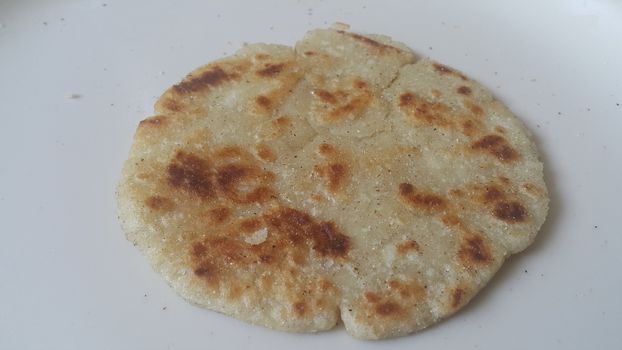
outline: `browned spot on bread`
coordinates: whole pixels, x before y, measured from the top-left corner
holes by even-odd
[[[147,118],[143,120],[139,123],[139,127],[158,127],[164,125],[167,121],[167,117],[165,116],[157,115],[159,116],[154,116]]]
[[[152,197],[148,197],[145,201],[145,204],[151,209],[155,211],[169,211],[173,209],[175,205],[173,201],[165,197],[157,196],[150,196]]]
[[[178,151],[171,164],[167,166],[168,179],[168,183],[171,187],[181,189],[193,195],[203,198],[213,198],[215,195],[214,185],[211,179],[212,175],[207,161],[192,154],[182,151]]]
[[[462,74],[444,65],[436,63],[435,64],[434,62],[433,67],[435,71],[442,75],[452,75],[458,77],[463,80],[468,80],[468,78]]]
[[[509,185],[510,183],[510,179],[504,176],[500,176],[499,179],[504,185]]]
[[[399,186],[399,195],[401,200],[412,207],[429,212],[436,212],[443,211],[447,205],[445,199],[435,194],[431,193],[418,192],[412,184],[406,183],[401,183]]]
[[[272,162],[276,161],[277,157],[276,156],[269,146],[262,144],[260,144],[256,146],[256,150],[258,157],[265,161]]]
[[[366,292],[364,296],[365,296],[366,300],[372,303],[376,303],[380,302],[381,299],[379,295],[375,293],[371,292]]]
[[[337,153],[335,148],[331,145],[327,143],[323,143],[318,146],[318,152],[323,156],[328,157],[332,157],[336,155]]]
[[[414,240],[408,240],[410,241],[403,242],[397,245],[397,252],[400,254],[406,254],[413,251],[418,252],[420,251],[420,245]]]
[[[469,100],[466,100],[464,103],[471,113],[477,117],[481,117],[480,118],[484,115],[484,111],[481,106],[480,106]]]
[[[255,54],[255,59],[262,61],[267,59],[271,57],[270,55],[266,54],[257,54],[256,56]]]
[[[516,223],[525,221],[527,216],[527,211],[519,202],[513,201],[505,202],[507,201],[501,201],[495,205],[493,212],[495,217],[501,220],[511,223]]]
[[[255,100],[256,104],[262,108],[267,109],[271,107],[271,100],[267,97],[262,95],[258,95]]]
[[[481,200],[484,204],[490,204],[498,201],[506,197],[505,196],[505,195],[500,189],[493,185],[490,185],[485,188],[482,195]]]
[[[312,56],[316,54],[315,52],[311,51],[305,51],[304,54],[308,56]]]
[[[207,282],[209,286],[214,286],[218,280],[217,276],[219,272],[208,262],[203,262],[193,270],[194,274],[199,277],[203,279]]]
[[[402,310],[399,304],[398,304],[394,302],[388,301],[376,305],[375,307],[375,311],[378,315],[383,317],[396,316],[400,314],[401,314]]]
[[[447,214],[449,215],[444,215],[441,219],[443,223],[447,226],[452,227],[456,227],[461,225],[461,223],[459,219],[456,215],[452,214]]]
[[[221,224],[225,222],[229,219],[230,215],[230,209],[225,207],[218,207],[208,211],[207,215],[209,220],[211,224],[217,224],[217,225]]]
[[[184,108],[182,104],[174,99],[170,98],[167,98],[162,104],[163,107],[168,110],[174,112],[181,112]]]
[[[463,132],[464,134],[468,136],[472,136],[474,135],[476,131],[476,127],[474,122],[471,120],[466,120],[462,122]]]
[[[413,282],[407,283],[402,281],[396,280],[390,280],[388,283],[390,289],[395,291],[399,294],[401,298],[406,299],[422,300],[426,294],[426,289],[417,282]]]
[[[239,147],[235,146],[227,146],[222,148],[218,149],[214,152],[214,157],[218,159],[237,158],[241,158],[244,154],[243,150]]]
[[[293,306],[295,312],[297,316],[302,317],[304,316],[307,310],[307,306],[305,302],[301,301],[300,302],[296,302]]]
[[[242,288],[239,284],[232,284],[229,291],[228,292],[227,298],[231,300],[236,300],[240,298],[242,294],[243,289]]]
[[[431,93],[433,97],[438,98],[441,96],[442,96],[442,94],[439,90],[435,89],[431,90]]]
[[[461,94],[465,95],[469,95],[473,92],[472,91],[469,87],[465,86],[460,86],[457,90],[458,93]]]
[[[322,106],[317,107],[321,110],[319,112],[325,121],[336,121],[341,120],[348,116],[353,117],[357,117],[361,112],[365,110],[372,100],[373,96],[369,88],[368,84],[360,80],[355,80],[351,85],[356,89],[346,91],[342,90],[330,91],[322,89],[316,89],[312,91],[313,96],[317,97]]]
[[[223,84],[225,82],[233,80],[240,76],[236,73],[227,73],[221,68],[216,66],[200,74],[196,77],[192,76],[178,84],[173,86],[174,91],[181,94],[193,93]]]
[[[268,172],[257,165],[252,156],[238,147],[232,146],[222,148],[214,151],[211,157],[205,156],[201,157],[179,150],[167,169],[168,175],[167,179],[170,186],[174,188],[183,190],[188,193],[204,199],[213,199],[217,197],[225,198],[239,204],[263,203],[276,196],[270,186],[276,176],[272,173]],[[210,159],[216,166],[211,164]]]
[[[249,233],[250,232],[254,232],[260,229],[263,225],[262,226],[262,221],[256,218],[250,218],[248,219],[243,219],[240,223],[240,230],[243,232]]]
[[[381,52],[393,52],[402,53],[403,51],[396,47],[384,44],[372,39],[362,35],[354,33],[347,32],[340,30],[336,32],[348,36],[366,45],[371,48],[373,48]]]
[[[313,91],[313,94],[319,98],[322,102],[334,105],[335,104],[337,104],[337,99],[335,95],[328,91],[323,89],[318,89]]]
[[[496,126],[495,129],[496,132],[503,134],[505,134],[505,132],[506,132],[504,128],[500,126]]]
[[[497,135],[487,135],[482,138],[471,144],[471,149],[477,151],[485,152],[493,156],[502,162],[507,163],[515,161],[519,158],[519,153],[511,147],[505,138],[501,136]]]
[[[330,192],[335,193],[339,191],[344,185],[347,175],[347,169],[344,163],[330,163],[329,164],[320,166],[321,165],[316,165],[314,169],[317,174],[324,179],[327,183],[327,187]]]
[[[462,197],[464,196],[464,192],[462,190],[458,189],[453,189],[449,191],[449,194],[456,197]]]
[[[291,127],[292,125],[292,121],[287,117],[279,117],[271,121],[272,126],[273,126],[275,131],[275,135],[280,135],[287,131],[287,129]]]
[[[358,89],[363,89],[368,88],[368,84],[365,82],[360,80],[356,80],[354,83],[354,87]]]
[[[257,71],[256,73],[258,76],[265,77],[273,77],[281,73],[284,68],[285,68],[285,64],[283,63],[273,64],[275,63],[266,63],[263,69]]]
[[[430,102],[411,92],[403,93],[399,98],[399,105],[401,109],[406,115],[414,118],[417,122],[431,126],[445,127],[449,127],[453,124],[446,116],[450,111],[449,107],[441,103]]]
[[[493,259],[489,248],[485,243],[483,238],[479,235],[474,234],[464,238],[462,243],[458,251],[458,257],[461,262],[467,266],[484,265],[490,263]]]
[[[463,299],[465,292],[462,288],[458,287],[451,292],[451,306],[454,310],[455,309],[462,305]]]
[[[348,253],[350,243],[348,237],[343,234],[338,230],[333,222],[315,222],[309,215],[297,210],[288,208],[284,208],[267,216],[266,220],[269,226],[285,235],[293,243],[307,240],[312,242],[312,249],[321,256],[341,257],[345,257]]]
[[[237,203],[259,203],[267,201],[274,193],[270,188],[260,184],[267,179],[260,169],[256,167],[236,164],[228,164],[219,168],[218,169],[215,177],[218,188],[226,197]],[[247,190],[249,184],[256,184],[257,182],[261,183],[257,186],[252,186],[253,190]]]
[[[279,207],[267,213],[257,217],[244,219],[216,229],[212,227],[207,230],[208,235],[201,238],[191,244],[189,254],[195,274],[202,278],[206,278],[211,286],[217,285],[220,280],[227,280],[236,279],[236,274],[246,270],[251,265],[264,266],[274,273],[293,275],[299,274],[299,270],[290,268],[292,261],[299,266],[307,263],[307,257],[311,251],[321,258],[344,259],[348,255],[349,247],[349,238],[340,232],[333,222],[320,222],[303,212],[285,207]],[[250,232],[256,231],[264,226],[268,230],[265,240],[256,244],[248,244],[245,240]]]

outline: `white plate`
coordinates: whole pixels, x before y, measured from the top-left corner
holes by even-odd
[[[0,8],[0,220],[0,349],[215,349],[230,347],[317,349],[323,347],[343,349],[366,348],[592,349],[616,348],[622,344],[622,180],[622,4],[618,1],[454,1],[337,2],[327,1],[256,2],[102,1],[2,1]],[[535,244],[524,253],[511,259],[482,293],[459,314],[423,332],[399,339],[379,342],[362,342],[351,339],[342,329],[314,335],[287,334],[257,327],[187,304],[172,291],[122,235],[115,215],[114,190],[138,121],[150,114],[157,96],[197,66],[230,53],[247,40],[293,44],[307,29],[326,26],[336,21],[348,22],[357,31],[387,34],[409,45],[418,52],[460,69],[491,88],[532,129],[546,164],[546,179],[552,195],[551,213]]]

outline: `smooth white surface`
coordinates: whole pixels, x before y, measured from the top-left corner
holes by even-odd
[[[410,349],[614,349],[622,345],[622,228],[622,1],[406,1],[376,2],[290,1],[221,2],[155,1],[1,1],[0,10],[0,349],[182,349],[261,348]],[[367,343],[351,339],[342,329],[314,335],[286,334],[254,326],[186,304],[155,274],[136,250],[124,238],[116,220],[114,190],[138,121],[149,115],[157,96],[197,66],[231,53],[244,42],[272,42],[292,45],[307,29],[326,26],[336,21],[348,22],[355,31],[387,34],[425,55],[457,68],[491,88],[532,129],[545,162],[546,178],[552,197],[550,215],[537,240],[528,251],[511,259],[482,293],[458,315],[421,333],[394,340]]]

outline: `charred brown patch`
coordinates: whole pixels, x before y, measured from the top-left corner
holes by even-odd
[[[147,118],[143,120],[139,123],[139,127],[158,127],[166,124],[167,120],[167,118],[168,117],[159,115],[160,116],[154,116]]]
[[[255,59],[261,61],[265,60],[270,58],[271,56],[267,54],[257,54],[256,56],[255,54]]]
[[[147,207],[155,211],[169,211],[173,209],[175,205],[173,201],[165,197],[157,196],[151,196],[146,199],[144,203],[148,206]]]
[[[347,32],[339,30],[338,33],[348,36],[366,45],[371,48],[373,48],[381,52],[393,52],[402,53],[402,50],[396,47],[384,44],[372,39],[362,35],[354,33]]]
[[[399,294],[402,299],[407,299],[420,300],[424,298],[426,294],[425,287],[421,286],[421,284],[414,282],[407,283],[402,281],[396,280],[390,280],[388,283],[390,289],[395,291]]]
[[[356,80],[353,85],[354,85],[355,88],[360,89],[367,89],[369,87],[367,83],[363,81],[359,80]]]
[[[496,126],[495,129],[495,131],[501,134],[505,134],[506,132],[506,131],[503,127],[499,126]]]
[[[172,163],[168,165],[167,169],[168,177],[168,183],[171,187],[181,189],[193,195],[203,198],[213,198],[215,195],[214,185],[212,181],[212,176],[208,162],[204,159],[183,151],[179,151],[175,156]]]
[[[471,95],[472,91],[471,88],[470,88],[466,86],[460,86],[457,90],[458,93],[464,95]]]
[[[237,73],[227,73],[221,68],[216,66],[200,74],[196,77],[192,76],[186,80],[178,84],[173,86],[174,91],[181,94],[193,93],[196,92],[220,85],[228,81],[230,81],[239,77]]]
[[[464,81],[468,80],[468,78],[462,74],[444,65],[436,63],[435,64],[434,62],[433,67],[435,71],[442,75],[452,75],[458,77]]]
[[[414,251],[415,252],[419,252],[420,250],[420,245],[414,240],[408,240],[410,241],[403,242],[397,245],[397,252],[402,255],[407,254]]]
[[[438,90],[437,89],[433,89],[431,92],[432,96],[436,98],[438,98],[442,96],[442,93]]]
[[[462,305],[465,292],[462,288],[458,287],[451,292],[451,306],[454,310],[455,309]]]
[[[364,296],[367,301],[372,303],[376,303],[380,302],[381,299],[379,295],[375,293],[371,292],[366,292]]]
[[[481,265],[485,265],[490,263],[493,259],[490,250],[480,235],[473,235],[469,237],[465,237],[458,251],[458,256],[461,262],[467,266]]]
[[[255,163],[253,157],[236,146],[220,148],[212,153],[211,157],[199,157],[191,153],[179,151],[167,168],[167,175],[168,184],[173,188],[183,190],[202,199],[214,199],[218,197],[225,198],[239,204],[262,203],[274,197],[274,193],[270,186],[274,179],[275,175],[264,170]]]
[[[298,317],[303,317],[306,313],[307,309],[307,305],[305,302],[299,301],[301,302],[296,302],[293,306],[293,308]]]
[[[471,120],[466,120],[462,122],[463,133],[468,136],[472,136],[476,133],[477,129],[475,123]]]
[[[162,106],[166,109],[173,112],[179,112],[183,111],[184,107],[181,103],[172,98],[168,98],[163,102]]]
[[[278,117],[272,121],[272,124],[279,129],[283,129],[291,126],[292,124],[291,120],[287,117]]]
[[[222,224],[228,220],[231,214],[231,210],[229,208],[225,207],[220,207],[209,210],[207,214],[210,224],[215,224],[217,225]]]
[[[436,212],[443,211],[447,206],[445,199],[435,194],[431,193],[419,192],[412,184],[406,183],[401,183],[399,186],[399,197],[407,204],[418,209],[430,212]]]
[[[484,111],[481,106],[480,106],[473,102],[469,100],[466,100],[464,103],[468,110],[475,116],[479,118],[480,118],[484,115]]]
[[[271,149],[271,148],[266,145],[262,144],[256,146],[256,148],[257,156],[263,160],[268,162],[272,162],[276,161],[277,157]]]
[[[402,311],[402,310],[399,304],[398,304],[394,302],[388,301],[379,304],[375,306],[375,312],[380,316],[386,317],[399,315]]]
[[[241,187],[248,187],[249,184],[256,184],[258,180],[265,183],[265,174],[261,174],[260,168],[237,164],[228,164],[218,168],[215,178],[219,191],[227,197],[237,203],[257,203],[264,202],[270,198],[274,193],[270,188],[264,185],[254,186],[252,190],[248,191],[242,190]],[[264,176],[262,180],[262,175]]]
[[[326,181],[328,190],[333,193],[339,192],[344,185],[347,175],[347,169],[344,163],[330,163],[329,164],[320,166],[321,165],[316,165],[314,169],[316,173]]]
[[[446,215],[444,215],[441,219],[444,224],[449,227],[457,227],[461,226],[461,222],[459,218],[456,215],[450,214]]]
[[[313,94],[319,98],[322,102],[327,103],[333,105],[337,104],[337,97],[330,92],[326,90],[322,89],[318,89],[313,91]]]
[[[505,202],[507,201],[501,201],[495,205],[493,212],[494,216],[501,220],[511,223],[517,223],[525,221],[527,216],[527,211],[519,202],[513,201]]]
[[[272,102],[268,97],[261,95],[260,95],[255,98],[255,100],[256,104],[262,108],[267,109],[271,108]]]
[[[312,56],[316,54],[315,52],[311,51],[306,51],[303,53],[307,56]]]
[[[498,201],[504,198],[505,198],[505,194],[500,189],[493,185],[490,185],[485,188],[482,195],[481,200],[484,204],[490,204]]]
[[[452,127],[452,121],[446,117],[450,111],[449,107],[441,103],[430,102],[411,92],[403,93],[399,98],[399,105],[401,109],[406,115],[414,118],[417,122],[431,126],[445,127]]]
[[[356,80],[351,84],[355,90],[346,91],[342,90],[330,91],[322,89],[313,90],[312,94],[323,104],[321,107],[321,113],[325,121],[338,121],[348,116],[352,116],[356,117],[361,112],[366,109],[371,102],[373,97],[367,83],[360,80]],[[322,113],[325,109],[328,113]]]
[[[318,152],[323,156],[328,157],[332,157],[336,155],[337,153],[335,147],[327,143],[323,143],[318,146]]]
[[[243,232],[249,233],[250,232],[254,232],[258,230],[263,227],[262,221],[256,218],[248,218],[250,219],[245,219],[240,222],[240,230]]]
[[[318,254],[322,256],[327,256],[335,258],[345,257],[348,253],[350,244],[349,238],[339,231],[333,222],[317,222],[311,218],[308,214],[294,209],[287,208],[283,208],[265,217],[269,227],[284,236],[292,244],[299,244],[302,242],[310,242],[313,250]]]
[[[227,298],[230,300],[236,300],[240,298],[242,294],[243,290],[241,286],[238,284],[232,284],[227,294]]]
[[[285,64],[283,63],[275,64],[267,63],[269,64],[265,64],[264,68],[256,72],[257,75],[263,77],[273,77],[280,74],[283,70],[285,68]]]
[[[509,163],[515,161],[519,158],[519,153],[511,147],[505,138],[501,136],[497,135],[488,135],[471,144],[471,149],[477,151],[485,152],[495,157],[500,161],[505,163]]]

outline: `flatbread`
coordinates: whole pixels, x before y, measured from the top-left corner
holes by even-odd
[[[415,55],[407,47],[384,36],[361,35],[335,28],[310,31],[295,47],[259,44],[247,45],[231,56],[201,67],[164,93],[155,106],[155,115],[140,122],[118,189],[119,216],[128,239],[143,253],[174,290],[190,302],[255,324],[286,331],[311,332],[330,329],[342,321],[348,333],[357,338],[374,339],[404,335],[426,327],[458,311],[486,284],[508,256],[526,248],[533,241],[546,216],[549,200],[536,148],[523,124],[484,87],[452,68]]]

